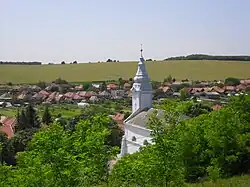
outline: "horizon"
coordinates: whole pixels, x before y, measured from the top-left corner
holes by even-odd
[[[212,56],[216,57],[215,56],[225,57],[227,56],[234,57],[250,57],[250,55],[222,55],[200,54],[190,54],[183,56],[184,55],[176,56],[172,56],[167,58],[185,57],[193,55],[199,55]],[[111,62],[108,63],[117,63],[122,62],[120,63],[132,62],[136,62],[139,60],[126,60],[120,61],[115,59],[110,59],[114,61]],[[91,61],[82,62],[78,62],[77,60],[77,64],[82,63],[105,63],[107,62],[107,58],[106,60],[99,61],[95,61],[89,62]],[[38,62],[40,61],[4,61],[0,59],[0,62],[14,62],[21,63],[36,62],[40,63]],[[146,61],[150,59],[150,61],[154,61],[159,62],[166,60],[164,59],[153,59],[149,57],[147,58],[144,57],[144,54],[143,57]],[[61,62],[56,62],[54,63],[48,62],[49,63],[40,62],[43,66],[44,65],[51,63],[52,64],[61,64],[62,60]],[[69,62],[65,61],[64,60],[65,64],[69,64],[74,63],[71,61]],[[186,59],[184,60],[184,59],[182,60],[187,61]],[[235,61],[239,61],[237,60],[232,60]],[[212,60],[207,60],[210,61]],[[245,61],[240,61],[243,62]],[[215,58],[214,60],[216,60]],[[115,61],[113,60],[117,60]],[[180,61],[179,59],[178,61]],[[231,59],[230,61],[232,61]]]
[[[145,59],[162,60],[170,57],[183,56],[194,54],[201,54],[225,56],[248,56],[250,47],[250,25],[246,24],[250,15],[248,9],[250,2],[246,0],[237,1],[229,0],[202,2],[195,0],[186,1],[182,0],[176,1],[172,0],[166,1],[162,0],[154,3],[149,0],[144,0],[120,2],[114,2],[110,0],[105,1],[82,1],[78,0],[70,1],[63,1],[56,0],[52,2],[48,0],[40,1],[25,0],[21,2],[16,0],[3,1],[2,17],[0,17],[0,61],[37,61],[45,64],[50,63],[71,62],[76,60],[79,63],[83,63],[105,61],[108,59],[123,61],[137,61],[140,55],[140,45],[143,44],[144,54]]]

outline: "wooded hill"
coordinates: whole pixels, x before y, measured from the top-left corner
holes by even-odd
[[[215,60],[232,61],[250,61],[250,56],[215,56],[203,54],[193,54],[191,55],[185,56],[171,57],[163,60],[166,60],[164,61],[169,60]]]

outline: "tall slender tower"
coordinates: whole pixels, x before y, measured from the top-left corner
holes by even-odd
[[[141,110],[152,107],[152,86],[151,86],[148,74],[146,70],[145,63],[145,61],[142,54],[143,50],[141,46],[141,53],[140,60],[139,60],[137,72],[134,78],[134,82],[132,88],[131,87],[132,93],[132,113],[136,112],[137,110]]]

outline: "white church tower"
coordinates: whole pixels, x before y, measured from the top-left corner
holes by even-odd
[[[140,59],[138,63],[138,68],[135,76],[133,85],[131,89],[132,93],[132,113],[124,122],[124,135],[122,139],[121,146],[121,150],[119,155],[116,155],[120,158],[127,154],[131,154],[139,151],[141,147],[145,146],[145,142],[152,143],[151,130],[147,128],[147,122],[151,114],[154,110],[152,107],[152,86],[151,86],[148,74],[146,70],[145,63],[142,53],[143,50],[141,48],[141,55]]]
[[[132,114],[138,111],[148,108],[148,109],[152,107],[152,86],[151,86],[148,74],[146,70],[145,63],[145,61],[142,54],[143,50],[141,47],[141,56],[139,61],[138,66],[137,72],[134,78],[134,82],[132,88],[131,87],[132,93]]]

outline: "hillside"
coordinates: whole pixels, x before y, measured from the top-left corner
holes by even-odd
[[[120,77],[127,78],[133,77],[136,72],[137,67],[137,63],[133,62],[121,62],[117,63],[91,63],[56,65],[25,66],[23,65],[5,65],[7,64],[0,65],[0,84],[3,84],[7,82],[18,83],[35,83],[40,80],[45,81],[52,81],[59,77],[67,80],[73,82],[93,81],[117,79]],[[174,60],[172,61],[162,61],[146,62],[147,69],[152,80],[162,80],[170,74],[178,80],[179,79],[206,80],[221,80],[227,77],[250,78],[250,62],[230,61],[210,61],[202,60],[204,61],[194,60],[193,61],[187,60]]]

